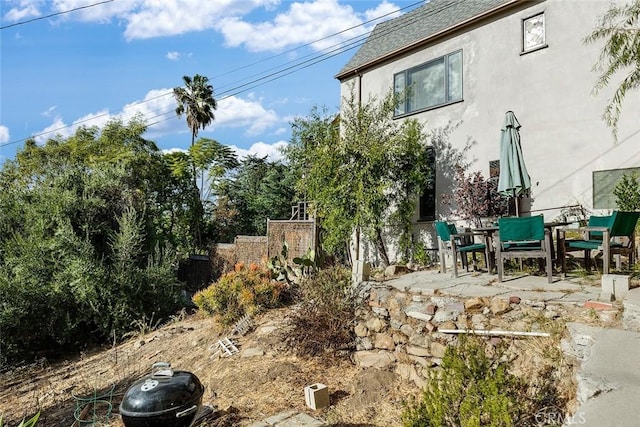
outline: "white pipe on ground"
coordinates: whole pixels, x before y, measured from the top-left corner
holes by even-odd
[[[550,333],[540,332],[528,332],[514,331],[492,330],[477,330],[461,329],[463,330],[455,329],[438,329],[438,332],[449,334],[470,334],[474,335],[497,336],[523,336],[546,337],[550,337]]]

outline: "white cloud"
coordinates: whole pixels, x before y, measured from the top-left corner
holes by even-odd
[[[250,155],[257,155],[258,157],[262,157],[266,156],[272,161],[282,160],[283,158],[280,150],[288,145],[288,143],[284,141],[279,141],[273,144],[268,144],[264,142],[257,142],[252,144],[250,148],[246,150],[233,146],[230,147],[234,149],[239,158],[244,158]]]
[[[56,106],[52,106],[42,113],[42,115],[46,117],[50,117],[52,115],[56,108]]]
[[[232,47],[243,45],[250,51],[277,51],[291,46],[312,42],[339,33],[341,34],[314,43],[313,48],[317,50],[327,49],[355,36],[362,34],[369,30],[358,26],[363,23],[363,17],[356,13],[350,5],[341,4],[336,0],[316,0],[311,2],[293,2],[287,11],[276,16],[272,22],[252,23],[246,22],[235,16],[219,20],[216,24],[216,28],[225,36],[226,43]],[[341,33],[348,28],[352,29]]]
[[[246,100],[238,97],[233,96],[221,100],[218,104],[214,126],[240,128],[244,128],[247,135],[256,135],[279,123],[278,117],[275,111],[265,109],[262,105],[260,100],[250,99]]]
[[[4,16],[4,20],[8,22],[15,22],[27,19],[41,16],[41,12],[39,10],[37,6],[34,2],[21,1],[17,6],[10,9]]]
[[[49,139],[59,136],[63,138],[67,138],[73,135],[80,126],[90,127],[96,126],[99,128],[103,127],[112,117],[107,109],[98,112],[88,114],[76,120],[70,124],[66,124],[60,116],[56,117],[52,124],[45,128],[34,137],[37,143],[43,144]]]
[[[221,0],[217,1],[205,0],[144,0],[138,9],[127,14],[126,19],[128,23],[124,36],[129,40],[134,39],[143,39],[161,36],[174,35],[195,31],[200,31],[213,28],[213,24],[224,16],[243,15],[259,7],[271,7],[279,2],[275,0]]]
[[[9,128],[5,126],[1,125],[0,126],[0,144],[4,144],[8,142],[10,138],[10,135]]]
[[[163,88],[149,91],[142,100],[135,101],[124,106],[119,114],[113,114],[106,110],[88,114],[76,120],[70,125],[64,122],[60,116],[56,117],[52,124],[39,132],[36,141],[42,143],[56,135],[66,138],[74,134],[78,127],[85,125],[102,127],[110,120],[116,117],[122,119],[125,123],[137,116],[141,116],[149,124],[148,134],[149,138],[175,133],[186,133],[188,129],[183,119],[177,118],[175,111],[176,105],[172,89]],[[248,99],[244,99],[234,96],[220,100],[215,115],[215,120],[208,130],[219,128],[241,128],[246,135],[257,135],[269,129],[282,123],[275,111],[263,107],[262,101],[250,95]]]
[[[371,24],[376,24],[385,20],[391,19],[396,17],[401,14],[398,10],[399,6],[388,2],[384,0],[377,7],[373,9],[368,9],[364,14],[366,21],[376,20]],[[381,19],[376,19],[381,17]]]
[[[116,1],[88,7],[86,0],[57,0],[53,2],[28,0],[22,0],[5,15],[5,19],[14,21],[30,17],[76,9],[72,12],[59,15],[54,19],[104,23],[114,21],[122,22],[125,26],[124,36],[128,40],[168,36],[212,29],[216,29],[222,33],[228,46],[235,47],[242,45],[251,51],[278,51],[288,47],[311,42],[337,34],[327,39],[314,43],[313,47],[317,50],[326,49],[369,31],[376,22],[369,24],[365,28],[359,27],[362,23],[397,10],[399,6],[384,0],[374,8],[361,13],[356,12],[352,7],[337,0],[315,0],[303,2],[285,2],[289,9],[276,15],[273,20],[256,23],[244,21],[243,17],[259,7],[269,11],[274,10],[281,0],[134,0]],[[48,10],[41,10],[37,7],[49,6]],[[344,32],[348,27],[353,29]]]
[[[177,61],[183,58],[191,58],[193,54],[191,53],[187,53],[175,51],[170,51],[164,56],[168,59],[173,61]]]

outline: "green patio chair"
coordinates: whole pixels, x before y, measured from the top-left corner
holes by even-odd
[[[551,232],[545,228],[543,215],[528,217],[506,217],[498,219],[498,231],[495,236],[496,244],[496,260],[498,272],[498,282],[502,282],[504,271],[504,261],[511,259],[536,258],[546,259],[546,272],[549,284],[553,282],[552,267]]]
[[[439,242],[440,268],[440,273],[446,273],[445,255],[447,252],[451,254],[453,259],[453,263],[454,277],[458,277],[457,260],[460,253],[462,266],[465,267],[467,272],[469,271],[468,254],[472,253],[472,258],[474,270],[477,270],[477,262],[476,253],[482,253],[485,259],[485,265],[489,265],[487,256],[486,245],[483,243],[475,243],[474,236],[483,234],[478,233],[466,232],[460,233],[454,224],[449,223],[442,221],[437,221],[434,223]]]
[[[609,216],[590,216],[587,226],[572,230],[584,233],[584,239],[564,239],[564,233],[567,229],[563,230],[561,237],[564,241],[562,259],[562,273],[566,275],[566,260],[568,252],[579,251],[584,251],[584,266],[586,270],[590,270],[591,252],[596,249],[603,257],[603,274],[609,274],[609,264],[613,255],[617,255],[617,268],[620,269],[621,265],[620,256],[628,255],[630,268],[634,265],[635,247],[635,227],[640,216],[640,212],[633,212],[615,211]]]

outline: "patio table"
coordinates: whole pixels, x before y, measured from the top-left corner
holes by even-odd
[[[561,257],[563,254],[560,245],[564,244],[563,239],[560,238],[560,228],[572,224],[572,222],[562,221],[553,221],[549,222],[545,222],[544,227],[549,230],[552,241],[551,244],[551,255],[557,268],[557,266],[561,265]],[[495,240],[494,235],[500,228],[496,225],[491,226],[486,226],[471,228],[471,231],[481,233],[485,236],[486,251],[487,258],[490,265],[488,269],[491,273],[495,267]],[[554,246],[553,230],[556,229],[557,235]]]

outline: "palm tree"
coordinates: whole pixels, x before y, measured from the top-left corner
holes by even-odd
[[[197,74],[192,77],[187,76],[183,76],[184,86],[172,89],[174,96],[178,104],[175,111],[179,118],[186,113],[187,124],[192,133],[191,147],[193,147],[199,130],[204,129],[215,120],[214,111],[217,107],[217,103],[213,96],[213,86],[209,84],[209,78]],[[202,218],[204,214],[204,209],[197,183],[196,163],[191,161],[192,182],[193,182],[191,234],[194,240],[194,245],[196,250],[202,248],[202,234],[201,230]]]
[[[618,132],[618,123],[621,111],[622,103],[628,90],[640,88],[640,31],[638,26],[640,22],[640,0],[634,0],[626,5],[618,5],[612,4],[609,9],[600,19],[595,30],[584,39],[584,43],[593,43],[600,40],[605,40],[598,62],[593,69],[603,70],[595,85],[594,90],[595,94],[607,86],[614,75],[621,71],[625,72],[626,76],[618,86],[611,100],[605,109],[603,116],[607,125],[611,127],[614,138],[617,142]]]
[[[194,144],[200,128],[205,129],[205,127],[211,124],[215,118],[214,111],[217,107],[217,103],[213,96],[213,86],[209,84],[209,78],[197,74],[192,78],[188,76],[183,76],[184,87],[178,87],[173,89],[173,93],[178,105],[175,111],[179,118],[186,113],[187,124],[191,131],[192,135],[191,145]]]

